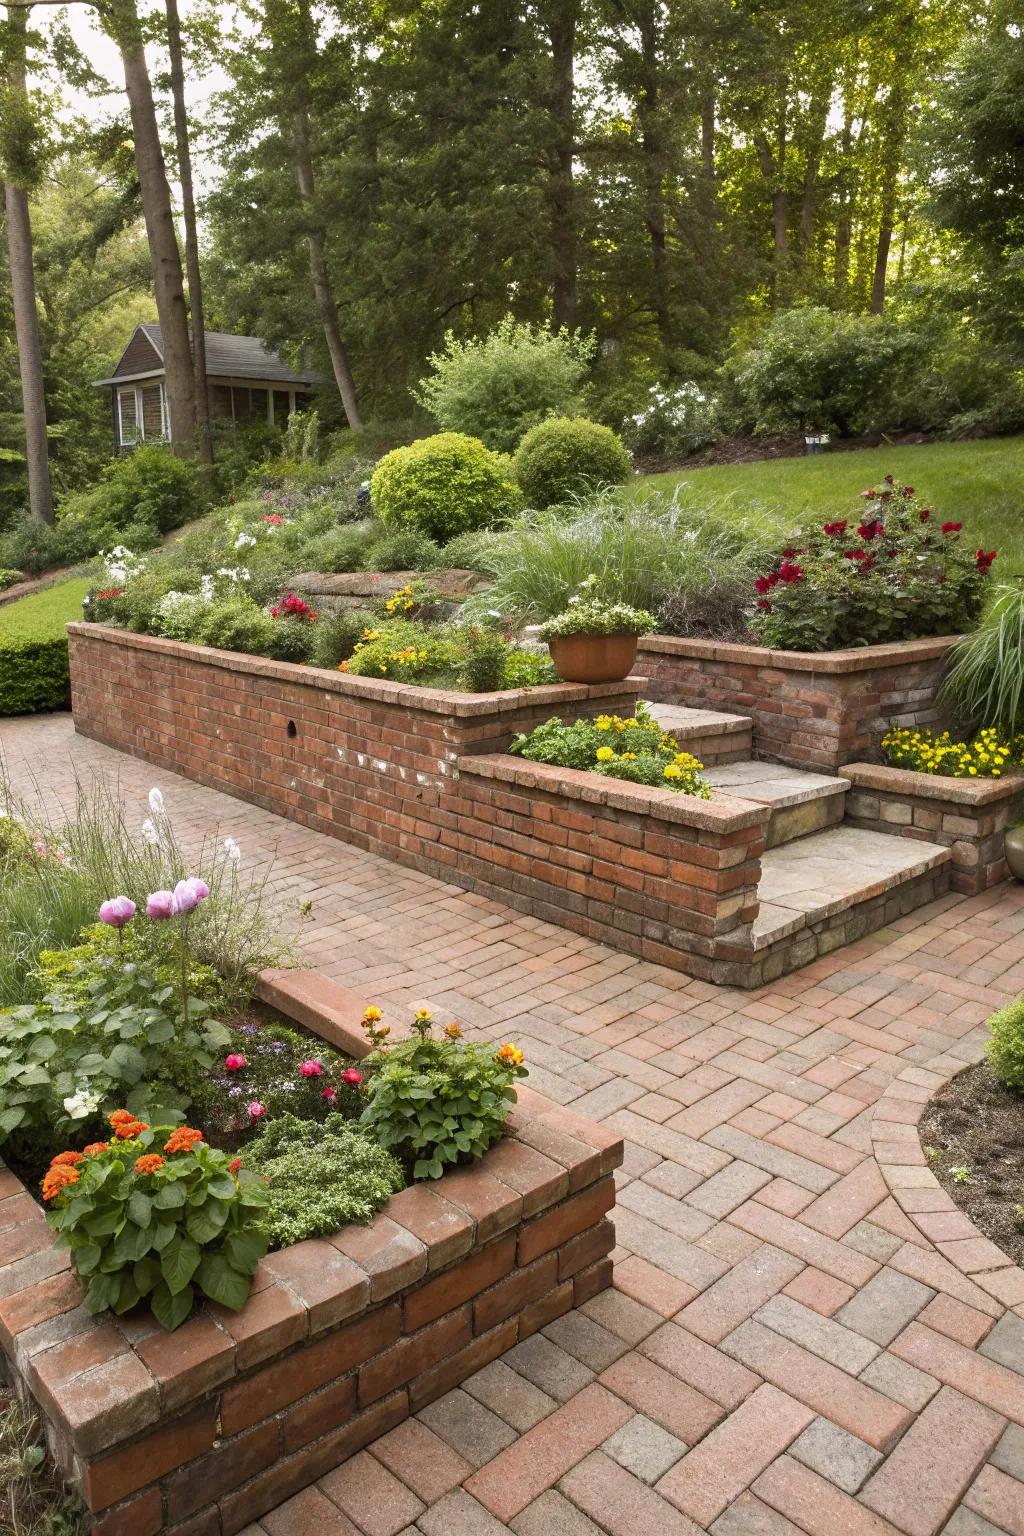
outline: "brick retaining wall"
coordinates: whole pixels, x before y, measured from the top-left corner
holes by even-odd
[[[759,757],[834,773],[848,760],[876,757],[881,737],[890,724],[927,725],[940,718],[935,699],[948,653],[958,637],[948,636],[840,651],[816,653],[772,651],[751,645],[653,635],[639,641],[638,668],[648,679],[647,696],[658,701],[748,715],[754,720],[754,751]]]
[[[846,821],[852,825],[949,847],[952,851],[951,888],[965,894],[976,894],[1008,878],[1009,872],[1005,858],[1005,833],[1015,801],[1024,795],[1024,775],[1019,774],[997,779],[959,779],[868,763],[845,764],[841,772],[853,785],[846,802]]]
[[[504,1137],[479,1163],[401,1192],[367,1227],[352,1226],[268,1256],[258,1268],[249,1302],[238,1314],[210,1304],[171,1335],[145,1315],[90,1317],[66,1254],[55,1250],[41,1209],[8,1170],[0,1171],[0,1340],[9,1372],[41,1409],[49,1441],[65,1474],[76,1480],[93,1515],[93,1536],[231,1536],[548,1322],[611,1284],[613,1169],[622,1161],[622,1139],[524,1089]],[[314,973],[267,973],[260,995],[356,1056],[367,1049],[355,1026],[366,1002]]]

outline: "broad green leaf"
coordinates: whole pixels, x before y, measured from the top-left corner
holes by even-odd
[[[183,1323],[193,1310],[194,1293],[190,1284],[173,1294],[162,1281],[154,1289],[150,1299],[150,1303],[153,1313],[162,1326],[169,1331],[173,1331]]]
[[[181,1291],[188,1285],[200,1264],[202,1253],[199,1245],[186,1235],[182,1234],[173,1242],[163,1249],[160,1258],[163,1279],[172,1295]]]
[[[249,1275],[238,1273],[222,1254],[207,1254],[203,1259],[197,1274],[197,1280],[204,1293],[211,1299],[235,1311],[239,1310],[244,1306],[250,1291]]]

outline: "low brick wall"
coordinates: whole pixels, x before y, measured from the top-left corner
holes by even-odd
[[[239,1314],[210,1304],[171,1335],[144,1316],[88,1316],[67,1256],[55,1250],[42,1212],[10,1171],[0,1171],[0,1340],[8,1372],[39,1407],[58,1463],[80,1488],[93,1516],[93,1536],[231,1536],[539,1328],[610,1284],[615,1167],[622,1161],[622,1140],[526,1089],[509,1121],[509,1133],[481,1162],[402,1192],[366,1227],[352,1226],[268,1256],[258,1268],[250,1300]],[[366,1051],[355,1027],[365,1002],[313,972],[275,973],[265,976],[260,995],[357,1056]]]
[[[436,857],[457,863],[464,881],[533,915],[707,980],[722,980],[716,957],[723,938],[742,943],[758,910],[757,891],[770,808],[717,793],[711,801],[503,755],[464,757],[459,766],[463,814],[456,824],[441,826]]]
[[[876,757],[881,739],[889,725],[927,725],[940,718],[935,699],[948,653],[958,637],[948,636],[850,650],[816,653],[773,651],[750,645],[656,635],[640,639],[637,668],[648,678],[647,696],[658,701],[748,715],[753,719],[755,753],[759,757],[835,773],[846,760]]]
[[[1005,833],[1015,802],[1024,796],[1024,775],[1017,774],[998,779],[958,779],[868,763],[846,764],[841,771],[853,786],[846,800],[846,821],[852,825],[946,846],[952,850],[951,886],[955,891],[974,895],[1009,877],[1005,856]]]

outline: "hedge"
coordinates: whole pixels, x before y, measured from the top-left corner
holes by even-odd
[[[82,617],[82,603],[90,585],[89,580],[74,580],[43,590],[0,609],[0,717],[66,708],[70,701],[70,687],[66,623]]]

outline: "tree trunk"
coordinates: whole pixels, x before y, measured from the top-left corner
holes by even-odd
[[[308,218],[306,238],[312,286],[332,365],[334,375],[350,429],[361,433],[363,426],[355,384],[341,334],[338,310],[330,280],[324,250],[323,232],[315,216],[314,205],[315,184],[310,147],[309,119],[305,109],[295,113],[293,123],[293,168],[296,185]]]
[[[803,259],[806,267],[813,250],[817,210],[816,205],[821,154],[827,123],[827,116],[832,84],[829,79],[827,90],[812,101],[809,110],[809,138],[803,183],[801,203],[800,242]]]
[[[12,297],[19,366],[25,436],[30,515],[44,524],[54,522],[53,499],[49,468],[43,363],[34,278],[32,236],[27,190],[13,181],[5,181],[5,204]],[[12,42],[8,84],[13,96],[26,96],[26,58],[27,10],[10,10],[9,25]]]
[[[549,199],[553,269],[552,294],[552,323],[555,330],[565,327],[572,329],[576,322],[577,292],[577,260],[575,214],[575,194],[573,164],[575,148],[575,50],[578,0],[553,0],[549,12],[548,35],[552,53],[551,131],[552,145],[552,170],[549,179]]]
[[[841,301],[845,299],[849,289],[853,197],[853,101],[854,80],[851,72],[847,70],[843,90],[844,103],[837,215],[835,233],[835,257],[834,276],[836,297]]]
[[[645,196],[645,221],[651,249],[651,303],[666,371],[672,374],[674,337],[669,296],[669,263],[666,230],[664,182],[665,176],[665,157],[659,120],[661,108],[657,38],[652,11],[647,11],[641,24],[642,79],[637,108],[642,153]]]
[[[190,313],[195,404],[199,457],[203,464],[212,466],[214,459],[210,415],[205,342],[205,321],[187,111],[185,99],[182,45],[177,0],[165,0],[177,159],[182,198],[182,211],[185,233],[185,255]]]
[[[183,277],[170,194],[141,29],[134,0],[114,0],[105,15],[121,53],[133,131],[136,165],[152,266],[154,291],[161,331],[172,450],[178,457],[194,457],[196,416],[193,369]]]

